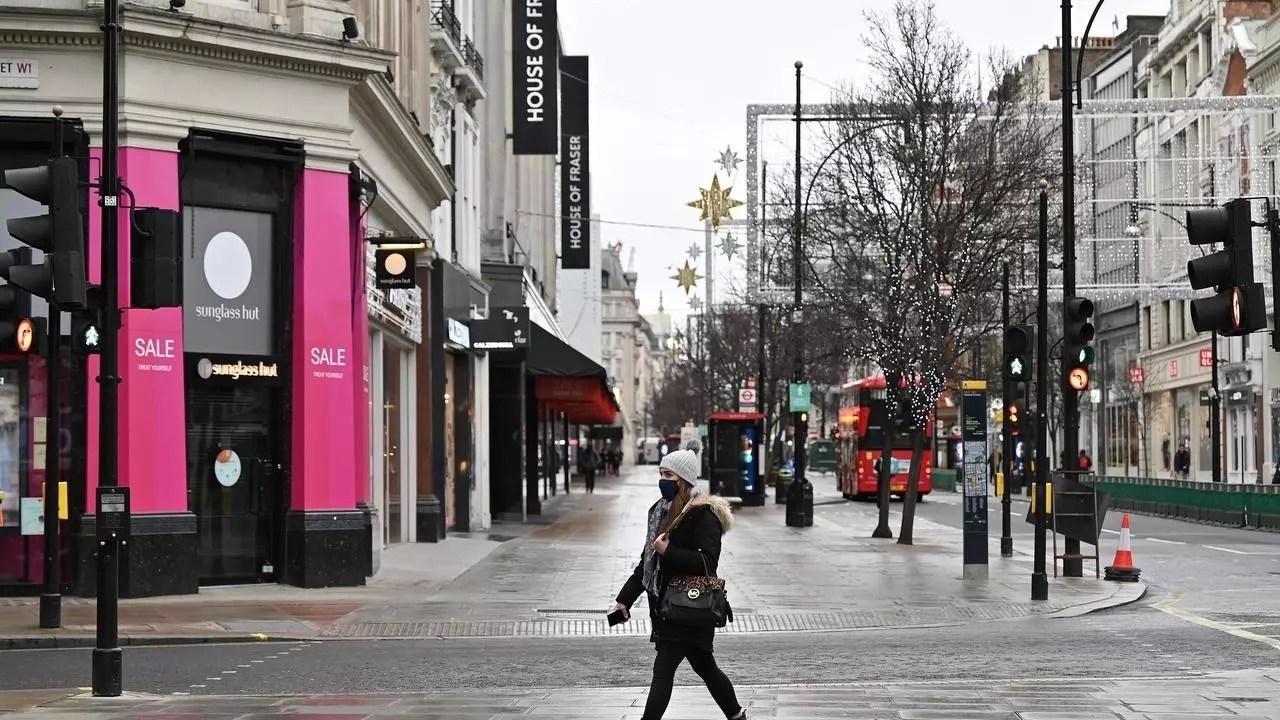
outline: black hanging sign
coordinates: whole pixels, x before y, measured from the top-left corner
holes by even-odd
[[[592,241],[590,227],[589,100],[588,87],[588,56],[562,56],[560,64],[562,82],[561,95],[563,105],[561,163],[561,268],[568,270],[572,269],[581,270],[590,269]]]
[[[558,37],[557,0],[512,0],[512,65],[513,151],[514,155],[555,155],[559,148],[558,91],[557,85],[559,52]]]
[[[377,249],[375,256],[375,270],[376,288],[412,288],[415,283],[415,251],[404,249]]]
[[[501,351],[523,350],[529,347],[531,331],[529,309],[525,306],[490,308],[489,317],[471,321],[470,333],[471,349],[488,352]]]

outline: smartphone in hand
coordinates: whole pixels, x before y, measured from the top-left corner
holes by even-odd
[[[629,618],[624,610],[619,609],[608,614],[608,618],[609,626],[612,627],[624,622]]]

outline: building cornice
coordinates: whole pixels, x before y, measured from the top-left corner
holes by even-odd
[[[123,33],[121,37],[126,53],[133,47],[180,56],[189,60],[222,62],[243,66],[248,65],[313,76],[329,77],[354,84],[362,81],[371,74],[384,72],[395,56],[393,52],[351,42],[246,26],[183,13],[174,13],[146,7],[130,6],[122,14]],[[4,45],[53,46],[101,46],[100,11],[32,8],[6,8],[0,40]]]
[[[371,78],[352,92],[352,113],[358,117],[400,161],[408,176],[416,180],[434,207],[450,199],[454,191],[454,183],[431,147],[388,83],[382,78]],[[418,218],[419,222],[429,226],[429,218]]]
[[[309,35],[302,35],[193,15],[130,5],[123,14],[122,52],[125,59],[144,57],[217,67],[230,72],[251,72],[256,68],[273,76],[348,88],[364,84],[371,76],[378,83],[395,53],[355,43]],[[269,115],[254,116],[253,109],[227,104],[225,110],[193,109],[176,98],[171,102],[134,97],[126,91],[121,106],[121,140],[130,146],[172,150],[194,122],[211,130],[222,129],[270,137],[303,138],[309,168],[344,172],[358,153],[351,145],[349,126],[318,123],[300,125],[297,117],[286,121]],[[57,8],[7,8],[0,29],[0,41],[10,47],[72,51],[101,49],[100,10]],[[43,97],[38,100],[41,105],[59,103],[73,116],[83,118],[91,138],[100,139],[101,105],[98,99]]]

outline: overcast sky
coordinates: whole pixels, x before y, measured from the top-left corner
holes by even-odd
[[[690,243],[704,241],[697,210],[686,206],[713,177],[718,154],[728,146],[745,156],[745,113],[747,104],[794,102],[794,60],[804,61],[804,101],[823,102],[830,98],[831,88],[857,79],[860,69],[858,40],[864,11],[882,11],[892,7],[892,0],[649,0],[643,3],[614,0],[558,0],[565,53],[590,55],[592,206],[604,222],[602,244],[622,243],[624,263],[633,249],[643,312],[656,311],[660,291],[670,312],[682,313],[688,307],[685,295],[671,278],[674,266],[683,265]],[[1001,47],[1020,57],[1055,42],[1060,26],[1060,0],[938,0],[937,7],[952,30],[978,55]],[[1123,27],[1125,14],[1166,14],[1170,0],[1106,0],[1092,34],[1110,36],[1114,19]],[[776,123],[761,141],[764,157],[789,156],[794,131]],[[1079,36],[1095,3],[1077,1],[1072,34]],[[734,197],[745,201],[744,188],[736,188]],[[744,207],[733,214],[741,219]]]

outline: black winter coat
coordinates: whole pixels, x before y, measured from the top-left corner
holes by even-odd
[[[728,502],[722,498],[700,493],[692,498],[668,535],[669,546],[658,562],[658,588],[665,588],[673,578],[683,575],[717,575],[723,536],[733,526],[733,516]],[[665,622],[657,615],[661,600],[648,593],[649,614],[653,631],[651,638],[654,643],[681,642],[694,643],[708,649],[712,647],[715,627],[694,627]],[[647,593],[643,583],[644,569],[644,553],[642,548],[641,559],[615,600],[630,609],[640,596]]]

